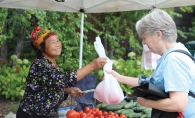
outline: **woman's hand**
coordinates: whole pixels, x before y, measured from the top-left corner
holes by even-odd
[[[103,67],[107,62],[107,58],[105,57],[101,57],[103,58],[98,58],[94,59],[91,63],[90,61],[90,66],[91,66],[93,70]]]
[[[84,95],[84,94],[79,88],[75,87],[70,87],[72,88],[65,88],[65,92],[66,94],[70,94],[77,98]]]
[[[95,59],[91,62],[85,66],[77,70],[77,81],[81,80],[83,78],[88,74],[96,69],[103,67],[107,62],[107,58],[97,58]]]
[[[120,82],[121,75],[115,71],[113,70],[105,70],[108,74],[112,74],[113,77],[117,79],[118,82]]]

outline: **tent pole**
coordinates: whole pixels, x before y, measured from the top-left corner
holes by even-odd
[[[80,12],[82,13],[81,22],[80,35],[80,46],[79,59],[79,68],[83,67],[82,66],[82,60],[83,46],[83,34],[84,20],[84,12]]]

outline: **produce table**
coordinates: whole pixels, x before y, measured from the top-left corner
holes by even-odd
[[[69,110],[66,115],[67,117],[68,118],[149,118],[151,117],[151,113],[152,109],[150,108],[144,107],[139,105],[136,100],[136,97],[126,97],[120,104],[116,105],[109,105],[102,103],[97,104],[96,107],[92,108],[91,108],[87,106],[82,110],[78,111],[73,110]],[[74,117],[72,116],[73,114],[74,116]]]

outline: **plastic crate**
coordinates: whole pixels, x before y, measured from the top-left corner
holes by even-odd
[[[75,109],[77,107],[75,106],[68,106],[70,107],[65,107],[59,108],[58,112],[59,111],[72,109]]]

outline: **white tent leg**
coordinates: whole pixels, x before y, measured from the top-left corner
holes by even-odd
[[[83,46],[83,34],[84,20],[84,12],[80,12],[82,13],[81,21],[80,34],[80,46],[79,59],[79,68],[83,67],[82,66],[82,60]]]

